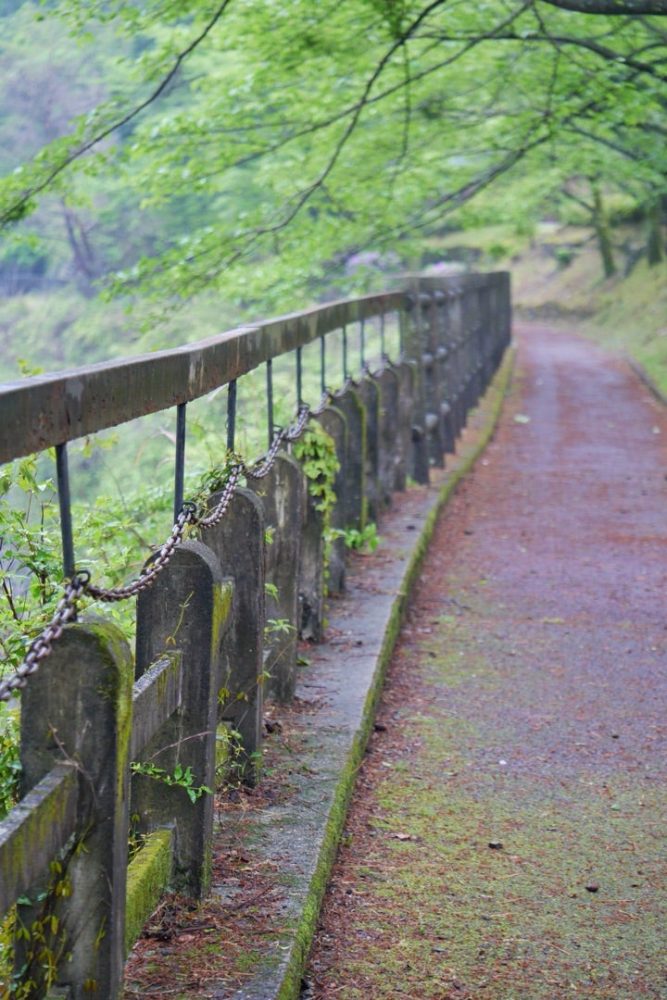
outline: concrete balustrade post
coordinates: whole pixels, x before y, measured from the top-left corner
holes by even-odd
[[[346,494],[348,480],[348,439],[349,435],[346,417],[337,406],[327,406],[317,418],[318,421],[333,440],[339,464],[339,470],[334,481],[334,490],[337,499],[332,512],[330,526],[334,534],[329,546],[329,560],[326,584],[329,594],[342,594],[345,589],[345,557],[346,553],[344,535],[346,524],[347,499]]]
[[[379,434],[380,400],[379,388],[374,380],[366,374],[356,386],[356,391],[365,410],[366,420],[366,456],[364,480],[367,518],[376,522],[383,505],[381,497],[379,474],[380,448]]]
[[[451,453],[454,449],[454,441],[452,432],[451,409],[451,404],[449,392],[449,372],[451,360],[447,334],[448,307],[448,299],[446,293],[441,289],[436,289],[433,294],[434,300],[435,321],[437,340],[436,352],[437,364],[437,413],[440,423],[439,432],[444,453]]]
[[[318,508],[318,500],[308,492],[306,495],[301,533],[300,558],[297,575],[299,595],[299,634],[302,639],[319,642],[323,639],[324,599],[324,558],[325,550],[324,527],[324,515]]]
[[[445,352],[443,371],[443,388],[446,407],[442,410],[444,444],[447,453],[454,453],[456,446],[456,398],[455,385],[456,351],[452,312],[453,294],[448,288],[444,293],[441,305],[441,342]]]
[[[412,472],[411,466],[412,444],[412,431],[415,406],[416,366],[414,362],[403,361],[394,368],[398,382],[399,410],[397,438],[395,444],[394,479],[394,489],[400,491],[405,490],[408,477]]]
[[[429,483],[429,470],[428,449],[425,422],[424,379],[422,364],[422,323],[419,282],[415,279],[411,284],[402,323],[401,336],[403,352],[407,362],[413,365],[413,411],[410,432],[411,441],[408,473],[417,483]]]
[[[453,432],[456,441],[464,425],[464,410],[465,406],[464,393],[465,381],[464,358],[464,309],[463,292],[461,286],[457,285],[452,291],[449,301],[449,309],[451,321],[452,383],[451,403],[453,418]]]
[[[294,697],[296,678],[297,643],[299,624],[299,575],[296,568],[300,565],[303,521],[305,516],[306,492],[304,476],[298,462],[288,454],[279,453],[271,470],[266,477],[259,479],[248,478],[248,487],[256,492],[264,507],[266,542],[265,555],[266,593],[266,629],[264,647],[264,665],[267,676],[267,693],[281,703],[288,703]]]
[[[35,921],[42,920],[45,948],[59,964],[56,984],[68,990],[72,1000],[87,1000],[92,995],[115,998],[121,993],[124,958],[124,931],[128,849],[129,757],[132,716],[133,665],[129,646],[116,626],[102,620],[68,626],[39,671],[32,678],[22,697],[21,754],[23,791],[27,792],[50,771],[56,761],[68,763],[77,772],[79,782],[78,831],[52,881],[61,885],[57,892],[41,884],[26,894],[32,899],[46,891],[46,898],[32,906],[18,905],[17,921],[29,934],[16,943],[16,967],[29,963],[24,975],[39,981],[43,970],[39,955],[41,945],[30,936]],[[46,912],[52,914],[53,922],[43,921]]]
[[[392,494],[396,486],[397,443],[400,438],[400,405],[399,378],[395,368],[385,368],[376,377],[380,395],[380,421],[379,425],[380,455],[379,472],[383,502],[386,507],[391,504]]]
[[[347,429],[346,473],[344,500],[344,528],[352,528],[362,532],[365,525],[367,515],[365,489],[366,459],[366,412],[356,387],[351,385],[335,395],[335,405],[345,417]]]
[[[424,348],[422,358],[424,381],[426,413],[426,428],[428,436],[428,450],[430,465],[442,467],[444,463],[444,445],[441,425],[438,345],[438,312],[435,293],[422,294],[424,323]]]
[[[233,579],[234,591],[232,623],[223,640],[219,704],[219,719],[229,723],[240,735],[244,778],[250,785],[255,782],[258,774],[257,757],[262,741],[264,672],[263,653],[265,614],[264,508],[261,501],[252,490],[241,488],[234,493],[226,514],[218,524],[202,530],[202,541],[216,554],[223,576]],[[212,509],[220,499],[219,492],[210,498],[209,505]]]
[[[210,848],[213,829],[213,792],[215,784],[217,715],[222,640],[231,620],[232,586],[224,580],[219,561],[210,548],[200,542],[188,541],[181,545],[151,588],[140,593],[137,608],[137,644],[136,667],[139,678],[158,657],[173,650],[180,651],[182,667],[181,707],[163,725],[139,754],[139,764],[160,769],[157,778],[138,773],[134,775],[132,786],[132,813],[138,816],[139,831],[145,832],[159,827],[173,826],[175,835],[171,885],[192,896],[199,897],[205,893],[210,881]],[[191,787],[196,790],[206,786],[208,792],[192,792],[198,796],[193,803],[185,787],[160,780],[160,772],[171,779],[178,769],[192,775]]]

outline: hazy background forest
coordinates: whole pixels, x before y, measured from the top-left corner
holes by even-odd
[[[149,0],[141,5],[121,0],[0,0],[0,380],[198,340],[247,320],[386,285],[403,271],[511,268],[517,312],[568,324],[633,354],[667,390],[667,267],[664,246],[667,199],[667,4],[662,0],[499,0],[476,4],[442,0]],[[170,525],[173,413],[83,443],[72,464],[75,500],[93,500],[75,509],[79,565],[92,565],[101,583],[116,583],[163,538]],[[2,512],[2,588],[11,596],[20,575],[21,605],[2,612],[0,637],[7,663],[21,657],[25,624],[36,607],[38,622],[57,599],[61,560],[50,468],[29,461],[1,471],[0,490],[14,504]],[[190,483],[225,450],[222,409],[202,407],[189,417],[188,456]],[[262,386],[240,388],[251,417]],[[287,419],[293,400],[283,393],[277,419]],[[32,591],[24,586],[26,566],[33,575]]]
[[[513,268],[518,305],[588,320],[597,313],[651,367],[665,356],[663,243],[665,208],[666,21],[662,17],[585,15],[544,2],[434,3],[388,0],[270,3],[106,3],[1,0],[0,208],[5,224],[0,252],[0,378],[16,377],[20,360],[49,370],[173,344],[218,332],[244,318],[304,307],[307,303],[385,284],[391,273],[437,265]],[[646,337],[659,343],[635,343],[630,326],[648,310]]]

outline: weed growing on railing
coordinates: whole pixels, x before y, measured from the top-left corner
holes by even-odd
[[[300,439],[293,444],[293,455],[300,463],[308,482],[308,491],[315,500],[317,510],[323,514],[323,532],[325,541],[324,570],[326,576],[333,537],[331,530],[331,515],[336,502],[334,486],[337,474],[340,468],[334,441],[317,420],[311,420]]]
[[[224,488],[229,478],[231,470],[236,466],[243,463],[243,458],[237,453],[228,450],[222,462],[211,466],[200,478],[198,486],[190,496],[191,499],[198,503],[204,502],[213,494]]]
[[[274,635],[285,634],[289,634],[296,631],[295,627],[287,618],[278,618],[280,619],[268,618],[264,630],[265,639]]]
[[[262,758],[261,750],[248,755],[244,749],[242,735],[235,729],[228,724],[222,723],[217,727],[216,738],[216,791],[223,796],[238,791],[245,782],[249,771],[257,776],[261,770]]]
[[[189,765],[184,769],[180,763],[176,764],[173,772],[169,772],[155,764],[151,762],[131,762],[130,767],[133,773],[140,774],[159,782],[169,787],[182,787],[193,804],[204,794],[212,794],[212,790],[208,786],[195,784],[195,778]]]
[[[377,549],[380,539],[377,533],[377,526],[374,522],[370,522],[361,530],[350,528],[343,530],[338,530],[334,532],[334,537],[343,537],[346,547],[352,550],[359,551],[367,550],[373,552]]]

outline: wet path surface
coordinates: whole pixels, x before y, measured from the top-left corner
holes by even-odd
[[[580,339],[541,327],[521,329],[517,374],[496,439],[441,519],[402,635],[327,898],[303,996],[316,1000],[397,997],[508,1000],[571,997],[616,1000],[667,997],[665,861],[667,709],[667,415],[627,367]]]

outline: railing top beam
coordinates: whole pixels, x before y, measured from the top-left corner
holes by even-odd
[[[252,370],[265,361],[305,345],[322,335],[358,320],[401,308],[406,301],[403,290],[332,303],[249,326],[245,326],[182,347],[77,369],[0,384],[0,464],[197,398]]]

